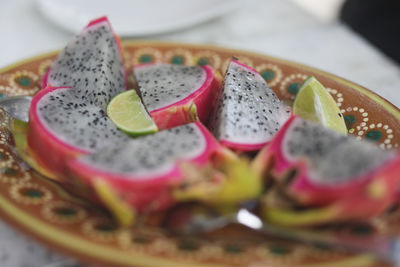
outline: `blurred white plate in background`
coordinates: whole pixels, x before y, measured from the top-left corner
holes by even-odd
[[[131,0],[37,0],[37,5],[42,14],[52,22],[65,29],[74,33],[78,32],[92,19],[100,16],[107,15],[111,21],[116,33],[122,36],[140,36],[151,35],[183,29],[222,15],[233,10],[239,4],[239,0]]]
[[[341,7],[345,1],[346,0],[322,0],[324,1],[318,0],[291,0],[294,2],[322,21],[326,22],[330,22],[336,20],[338,17]]]

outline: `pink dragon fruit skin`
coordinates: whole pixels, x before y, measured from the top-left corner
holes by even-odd
[[[41,89],[42,87],[42,89],[47,87],[48,85],[51,86],[48,83],[48,78],[51,68],[52,67],[49,67],[44,74],[42,78]]]
[[[232,142],[226,140],[222,140],[221,139],[220,144],[228,148],[232,149],[236,151],[255,151],[259,150],[266,145],[267,145],[267,143],[257,144],[243,144]]]
[[[283,124],[290,116],[291,112],[290,108],[284,104],[278,99],[273,90],[269,88],[266,82],[256,70],[237,61],[233,58],[225,75],[223,88],[220,91],[209,122],[210,128],[220,143],[229,148],[240,151],[255,151],[260,149],[266,145]]]
[[[198,117],[201,122],[207,124],[211,110],[220,86],[220,83],[213,69],[209,66],[185,66],[165,64],[152,63],[138,65],[134,67],[134,73],[137,84],[141,93],[142,99],[150,114],[160,130],[166,129],[187,123],[194,120],[193,115]],[[190,114],[191,105],[195,105],[196,114]],[[177,95],[176,99],[165,99],[171,94]],[[203,79],[196,81],[195,75],[203,75]],[[181,85],[184,85],[185,91],[181,92]],[[160,100],[156,104],[154,100]],[[189,73],[196,71],[196,73],[191,74]]]
[[[376,156],[382,158],[376,162],[371,161],[365,164],[374,164],[376,165],[359,172],[359,176],[345,178],[351,182],[341,182],[340,180],[332,183],[323,182],[324,176],[317,179],[311,177],[316,175],[315,168],[312,167],[311,159],[306,157],[288,158],[288,146],[284,147],[285,142],[293,137],[293,129],[298,125],[305,121],[297,116],[292,116],[280,130],[268,146],[263,149],[256,158],[253,164],[254,168],[263,173],[271,171],[278,184],[280,179],[284,179],[292,170],[296,170],[295,176],[287,185],[285,189],[285,193],[301,205],[311,207],[319,208],[323,207],[331,209],[330,216],[340,218],[368,218],[378,215],[386,209],[393,203],[396,189],[400,183],[400,155],[393,152],[383,151],[368,142],[361,142],[350,137],[339,137],[339,133],[332,133],[339,141],[347,139],[348,143],[352,145],[354,155],[358,155],[367,151],[374,153],[370,157]],[[349,153],[337,155],[346,159],[350,162]],[[335,168],[346,168],[341,165],[333,163],[330,165]],[[325,158],[323,157],[313,164],[323,164]],[[323,133],[330,134],[331,130],[322,130]],[[322,129],[321,126],[314,125],[313,127]],[[306,125],[313,125],[310,122]],[[368,147],[368,150],[362,148]]]
[[[85,183],[87,187],[91,187],[93,181],[97,179],[105,180],[110,186],[124,201],[139,211],[146,209],[151,205],[152,209],[161,210],[169,206],[173,203],[173,199],[168,190],[169,187],[177,183],[185,177],[180,168],[180,162],[185,161],[199,166],[203,166],[210,162],[212,157],[219,149],[219,144],[204,126],[199,122],[194,122],[140,138],[130,140],[114,150],[109,152],[103,150],[96,154],[89,155],[75,159],[69,162],[69,174]],[[177,151],[178,155],[173,156],[173,167],[164,170],[159,165],[152,168],[149,167],[150,173],[140,174],[140,170],[133,168],[128,172],[121,174],[122,167],[117,170],[110,166],[106,166],[110,160],[106,158],[101,160],[107,152],[111,155],[116,155],[116,161],[121,162],[126,161],[127,166],[131,166],[136,164],[133,160],[124,153],[135,153],[137,161],[141,161],[141,156],[146,157],[143,160],[158,156],[163,152],[163,148],[173,150],[185,143],[185,150]],[[154,149],[147,147],[149,151],[144,151],[139,148],[145,143],[150,145],[159,142],[158,149]],[[198,140],[192,146],[190,145],[194,140]],[[165,160],[172,160],[170,156]],[[196,150],[195,154],[190,150]],[[194,129],[196,134],[192,135]],[[149,164],[147,163],[140,163],[143,165]],[[169,143],[174,141],[174,145]]]

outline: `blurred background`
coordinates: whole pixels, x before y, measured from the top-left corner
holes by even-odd
[[[0,0],[0,68],[20,60],[53,50],[61,49],[69,39],[93,18],[102,15],[108,15],[116,31],[125,40],[136,40],[143,39],[167,41],[211,44],[263,53],[312,66],[335,74],[362,85],[383,96],[397,106],[400,106],[400,39],[400,2],[396,0],[274,0],[144,0],[115,0],[111,1],[99,0]],[[0,266],[42,266],[61,260],[59,256],[24,237],[0,221]]]
[[[189,1],[179,0],[164,1],[160,0],[115,0],[111,1],[89,0],[1,0],[0,5],[0,31],[2,38],[0,45],[0,66],[5,66],[18,60],[52,50],[62,48],[70,38],[74,31],[79,31],[92,17],[108,14],[118,34],[122,34],[124,39],[144,39],[214,44],[259,52],[310,65],[346,78],[374,90],[400,107],[400,98],[396,100],[399,81],[399,20],[397,15],[399,10],[399,0],[323,0],[193,0]]]

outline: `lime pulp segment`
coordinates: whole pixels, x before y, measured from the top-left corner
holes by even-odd
[[[293,107],[293,112],[303,118],[323,125],[344,134],[347,134],[347,128],[342,114],[334,99],[333,98],[326,89],[315,77],[311,76],[305,80],[298,93],[297,94]]]
[[[153,133],[158,130],[156,125],[148,113],[141,100],[135,90],[128,90],[121,93],[114,97],[110,102],[107,107],[107,114],[108,116],[118,128],[127,133],[134,136],[138,136]]]

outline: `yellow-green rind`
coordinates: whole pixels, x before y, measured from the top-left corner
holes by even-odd
[[[123,201],[119,196],[115,193],[110,184],[103,180],[95,179],[92,183],[95,191],[97,195],[101,200],[102,202],[108,209],[113,215],[120,225],[126,227],[132,226],[135,220],[136,214],[136,210]]]
[[[216,198],[215,205],[220,203],[224,205],[237,204],[243,201],[254,199],[260,196],[262,192],[263,186],[261,177],[254,171],[251,168],[249,161],[243,158],[229,158],[225,160],[222,164],[221,168],[224,173],[228,178],[221,189]]]
[[[256,172],[252,170],[250,163],[247,159],[239,157],[232,152],[224,148],[218,156],[214,158],[214,166],[212,167],[210,172],[206,172],[205,175],[213,176],[215,177],[204,177],[204,182],[199,182],[192,185],[186,185],[184,189],[176,188],[173,193],[174,198],[178,201],[198,201],[215,206],[228,206],[232,207],[237,205],[244,201],[255,199],[261,195],[263,187],[263,183],[261,178]],[[214,178],[218,179],[219,176],[220,178],[217,183]]]
[[[265,220],[274,224],[291,227],[297,227],[315,225],[326,223],[337,217],[337,214],[341,211],[335,206],[327,206],[327,207],[305,210],[297,211],[289,209],[270,207],[265,207],[262,212],[262,216]]]

